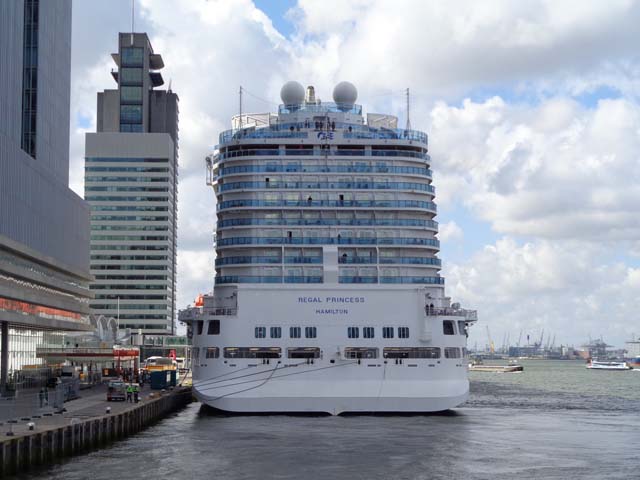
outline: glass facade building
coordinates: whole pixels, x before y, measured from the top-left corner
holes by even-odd
[[[164,66],[162,58],[153,51],[146,34],[128,34],[119,35],[119,52],[112,55],[120,70],[111,72],[119,88],[98,93],[98,132],[87,136],[85,166],[85,199],[91,208],[91,271],[95,279],[91,287],[95,297],[91,303],[92,314],[117,317],[120,328],[147,334],[168,334],[174,331],[176,270],[177,202],[177,163],[178,119],[177,96],[170,91],[153,89],[164,82],[158,70]]]

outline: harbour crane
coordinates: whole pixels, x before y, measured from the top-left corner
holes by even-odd
[[[522,329],[521,329],[518,340],[517,345],[517,347],[520,347],[521,343],[522,336],[523,332]]]
[[[495,350],[494,343],[491,337],[489,327],[490,326],[486,325],[486,328],[489,345],[489,350],[491,354],[495,353]]]

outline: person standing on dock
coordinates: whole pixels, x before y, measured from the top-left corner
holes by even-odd
[[[132,384],[130,384],[127,386],[126,393],[127,402],[131,404],[132,400],[134,390]]]

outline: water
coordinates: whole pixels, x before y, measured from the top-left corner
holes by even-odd
[[[45,470],[21,476],[25,479],[93,480],[134,479],[434,479],[629,479],[640,478],[640,465],[636,445],[640,439],[640,371],[620,372],[589,372],[581,362],[524,361],[525,372],[513,374],[471,373],[472,395],[466,405],[447,415],[317,417],[292,416],[215,416],[195,404],[139,434],[105,449],[71,459]]]

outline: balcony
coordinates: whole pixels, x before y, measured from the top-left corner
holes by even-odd
[[[425,238],[365,238],[321,237],[311,237],[307,238],[297,237],[230,237],[217,240],[217,246],[222,247],[228,246],[249,245],[398,245],[440,247],[439,241],[435,239]]]
[[[412,208],[428,210],[436,213],[437,209],[435,202],[412,200],[305,200],[268,200],[246,199],[219,202],[216,207],[218,211],[231,208],[254,207],[328,207],[351,208]]]

